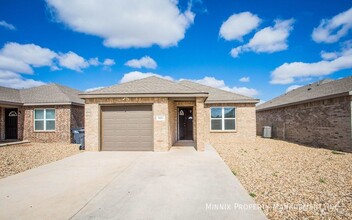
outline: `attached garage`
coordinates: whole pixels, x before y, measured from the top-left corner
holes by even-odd
[[[106,151],[153,151],[153,116],[152,105],[128,105],[126,106],[105,106],[101,107],[101,150]]]

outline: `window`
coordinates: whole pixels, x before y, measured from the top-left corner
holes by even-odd
[[[236,129],[235,108],[233,107],[214,107],[212,108],[211,109],[211,130],[234,130]]]
[[[55,131],[55,109],[35,109],[34,112],[34,127],[35,131]]]

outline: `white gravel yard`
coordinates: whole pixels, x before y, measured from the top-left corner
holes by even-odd
[[[247,143],[220,145],[215,145],[214,147],[233,172],[239,179],[250,194],[263,209],[269,219],[352,219],[352,153],[342,153],[325,149],[308,147],[283,141],[268,139],[257,137],[255,143]]]
[[[49,163],[56,161],[75,154],[79,153],[79,145],[75,144],[49,143],[28,143],[24,144],[7,146],[0,147],[0,178],[16,174],[24,171],[30,169]]]

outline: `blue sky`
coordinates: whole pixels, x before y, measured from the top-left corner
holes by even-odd
[[[285,92],[289,88],[294,88],[324,78],[336,79],[352,75],[352,2],[348,0],[292,1],[219,0],[215,1],[195,0],[191,1],[145,0],[92,0],[89,4],[83,0],[47,0],[38,1],[0,0],[0,85],[15,88],[25,88],[52,82],[69,86],[81,90],[103,87],[155,74],[174,80],[189,79],[205,84],[247,95],[266,101]]]

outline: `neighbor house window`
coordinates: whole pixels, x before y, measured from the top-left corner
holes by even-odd
[[[236,129],[236,125],[235,108],[233,107],[212,107],[211,110],[211,130],[234,130]]]
[[[34,112],[34,127],[35,131],[55,131],[55,109],[35,109]]]

